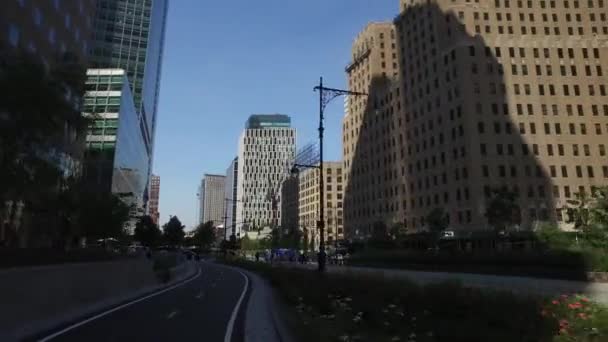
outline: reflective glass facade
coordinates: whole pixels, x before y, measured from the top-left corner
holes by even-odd
[[[155,128],[165,31],[168,2],[164,0],[98,0],[97,4],[91,53],[91,65],[95,68],[119,68],[125,70],[130,81],[136,109],[142,119],[140,128],[144,137],[147,151],[151,156]]]
[[[132,199],[140,209],[143,205],[143,199],[149,172],[149,158],[139,126],[139,120],[125,71],[120,69],[88,69],[86,84],[87,90],[84,101],[84,115],[93,118],[86,137],[87,146],[84,175],[88,183],[100,191],[109,191],[122,194],[132,194]]]

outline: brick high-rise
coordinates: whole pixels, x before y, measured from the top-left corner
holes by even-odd
[[[522,228],[532,228],[539,221],[556,221],[564,227],[566,201],[576,192],[590,192],[592,187],[608,184],[608,165],[605,142],[608,131],[608,90],[604,80],[608,65],[608,46],[607,1],[531,1],[499,0],[474,2],[462,0],[415,1],[401,1],[401,12],[393,23],[384,23],[384,30],[368,28],[353,45],[354,62],[348,69],[350,90],[370,92],[369,98],[351,98],[343,129],[345,176],[347,187],[345,198],[345,224],[351,236],[369,234],[373,222],[382,221],[389,225],[400,223],[411,229],[424,228],[426,215],[435,208],[443,208],[450,217],[450,226],[454,228],[488,228],[485,212],[491,188],[505,187],[518,193]]]
[[[150,182],[150,193],[148,205],[148,213],[156,224],[159,224],[159,210],[158,212],[159,205],[160,183],[160,176],[152,175]]]

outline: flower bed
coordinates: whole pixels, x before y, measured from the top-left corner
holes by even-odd
[[[272,267],[265,264],[240,261],[232,263],[259,273],[268,279],[292,310],[290,317],[291,325],[299,341],[409,341],[443,341],[458,342],[491,341],[495,342],[532,341],[608,341],[607,310],[584,299],[576,300],[572,297],[556,299],[557,305],[550,300],[517,296],[507,293],[466,288],[454,282],[420,286],[407,282],[351,275],[319,274],[313,271]]]
[[[587,297],[579,295],[564,295],[552,300],[545,305],[541,312],[541,316],[556,320],[559,324],[558,334],[554,340],[556,342],[577,341],[608,341],[608,310],[601,306],[590,301]]]

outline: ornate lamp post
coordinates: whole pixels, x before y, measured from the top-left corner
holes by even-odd
[[[314,88],[314,91],[319,91],[319,126],[318,130],[319,134],[319,154],[320,160],[319,165],[303,165],[295,164],[291,171],[298,173],[298,167],[313,168],[319,168],[319,193],[320,197],[319,210],[319,219],[317,222],[317,227],[320,233],[319,253],[318,262],[318,270],[322,273],[325,269],[326,259],[324,229],[325,227],[324,212],[324,186],[323,161],[324,113],[327,105],[334,99],[338,97],[347,95],[358,96],[366,96],[366,93],[354,92],[340,89],[328,88],[323,85],[323,79],[321,76],[319,85]]]

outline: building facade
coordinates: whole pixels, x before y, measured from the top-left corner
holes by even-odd
[[[238,157],[235,157],[228,168],[226,172],[225,191],[225,205],[227,205],[226,212],[226,229],[228,229],[230,234],[239,237],[241,232],[237,230],[236,212],[237,208],[237,202],[239,201],[238,194]]]
[[[343,196],[344,192],[343,171],[343,162],[323,162],[323,175],[325,183],[324,196],[325,241],[329,244],[337,240],[344,239],[343,210]],[[299,226],[302,231],[304,236],[313,241],[314,250],[318,250],[320,239],[320,233],[317,224],[319,217],[320,198],[319,189],[319,169],[313,168],[309,168],[299,173]]]
[[[219,175],[205,174],[201,184],[201,198],[202,214],[200,223],[213,222],[214,227],[224,225],[225,207],[225,191],[226,177],[223,175]]]
[[[284,180],[281,185],[280,205],[281,207],[281,218],[280,225],[282,229],[282,233],[286,234],[292,232],[301,230],[299,222],[299,177],[296,175],[292,175]]]
[[[236,220],[239,231],[245,225],[247,229],[259,230],[265,227],[271,227],[278,226],[281,218],[280,197],[280,183],[287,178],[295,156],[295,149],[296,129],[291,127],[291,119],[288,115],[275,114],[273,115],[251,115],[247,121],[245,129],[240,138],[238,157],[238,181],[237,198],[241,200],[237,204]]]
[[[372,61],[374,45],[368,59],[372,69],[347,68],[350,89],[370,93],[369,99],[352,99],[344,122],[345,164],[348,168],[346,224],[351,235],[368,234],[372,222],[399,223],[411,231],[426,227],[425,218],[434,208],[442,208],[449,217],[450,228],[459,229],[488,229],[485,212],[494,188],[505,188],[518,194],[520,228],[531,229],[542,221],[556,222],[565,228],[567,202],[577,192],[590,192],[593,187],[608,184],[608,165],[605,148],[608,131],[608,97],[605,80],[608,64],[607,26],[608,4],[603,1],[520,1],[497,0],[474,3],[464,0],[416,1],[401,1],[401,12],[394,22],[394,52],[397,59],[397,81],[390,80],[391,70],[372,68],[383,59]],[[373,38],[382,43],[379,31]],[[385,83],[384,71],[391,82]],[[355,65],[361,59],[354,55]],[[371,84],[363,82],[368,76]]]
[[[381,155],[392,143],[387,131],[387,117],[397,114],[390,104],[396,100],[396,94],[388,98],[390,90],[397,86],[399,77],[398,50],[396,44],[395,26],[391,23],[376,22],[369,24],[355,39],[352,49],[352,61],[347,67],[349,90],[368,93],[369,96],[350,96],[346,99],[342,138],[343,148],[343,172],[345,192],[344,205],[344,218],[349,238],[362,238],[370,235],[372,225],[377,221],[400,219],[398,215],[391,217],[385,214],[385,203],[381,202],[385,194],[380,184],[388,175],[384,167],[389,157]]]
[[[90,47],[95,5],[96,0],[70,1],[27,1],[9,0],[3,2],[0,14],[0,41],[5,47],[21,48],[35,55],[39,56],[41,61],[48,67],[62,60],[67,53],[75,58],[75,62],[86,67],[89,46]]]
[[[87,71],[86,90],[84,100],[83,115],[91,119],[86,138],[86,149],[83,176],[88,186],[92,187],[97,191],[104,191],[126,196],[127,202],[134,205],[134,217],[144,213],[144,196],[147,184],[149,169],[149,157],[146,151],[144,138],[139,127],[140,122],[133,101],[126,72],[121,69],[90,69]]]
[[[156,124],[157,110],[160,88],[160,82],[168,7],[168,0],[101,0],[96,2],[93,38],[90,53],[91,67],[96,68],[119,68],[125,70],[130,82],[130,88],[134,98],[134,103],[139,117],[141,134],[144,138],[148,158],[151,165]]]
[[[160,176],[152,175],[150,182],[150,193],[148,207],[148,213],[154,222],[155,224],[159,225],[159,206],[160,184]]]

